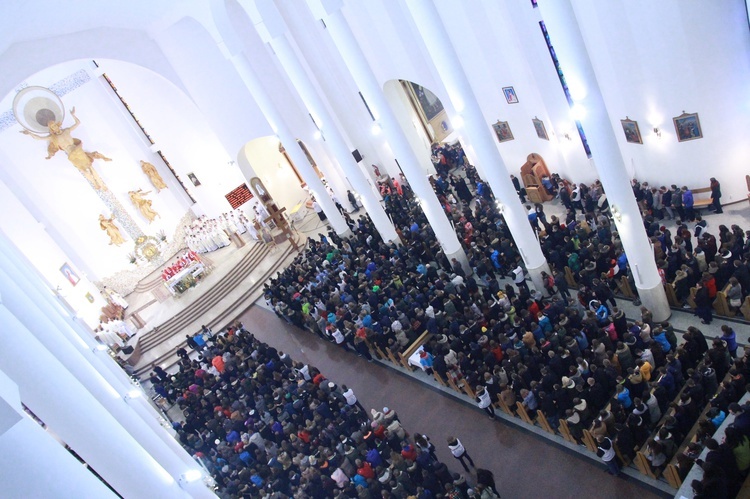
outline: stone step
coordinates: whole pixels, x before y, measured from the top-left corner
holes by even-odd
[[[224,308],[224,310],[216,317],[205,324],[216,332],[234,321],[262,296],[262,289],[263,285],[279,268],[290,254],[294,251],[292,246],[289,245],[270,268],[262,275],[254,285],[249,288],[236,300]],[[176,354],[176,348],[174,348],[155,359],[147,365],[141,367],[136,370],[136,374],[140,376],[146,374],[152,369],[154,365],[161,365],[167,370],[179,360]],[[166,336],[161,340],[164,341],[172,336]]]
[[[258,243],[257,248],[253,248],[226,277],[204,293],[190,306],[163,323],[156,326],[139,340],[141,352],[144,353],[157,346],[166,338],[171,336],[201,316],[212,307],[249,275],[258,264],[268,253],[268,248]]]

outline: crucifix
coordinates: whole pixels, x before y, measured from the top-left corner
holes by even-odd
[[[293,237],[293,233],[288,223],[283,214],[286,210],[286,208],[282,208],[279,210],[274,203],[269,203],[271,205],[266,207],[270,215],[263,220],[265,224],[272,220],[273,220],[278,228],[279,228],[295,250],[299,252],[299,248]]]

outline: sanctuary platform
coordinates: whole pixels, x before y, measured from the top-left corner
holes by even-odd
[[[134,367],[138,375],[147,374],[154,365],[159,365],[166,369],[177,362],[176,350],[185,344],[185,334],[196,334],[204,324],[213,329],[218,329],[233,321],[262,295],[262,285],[269,277],[289,263],[297,255],[293,245],[282,234],[274,233],[275,244],[252,241],[247,234],[239,236],[246,245],[239,247],[234,244],[200,256],[207,269],[206,275],[193,286],[180,294],[172,296],[164,286],[159,269],[143,279],[132,293],[125,297],[129,304],[126,315],[132,323],[140,324],[139,332],[127,343],[135,348],[131,355],[122,358]],[[294,232],[295,244],[304,243],[306,235],[300,232]]]

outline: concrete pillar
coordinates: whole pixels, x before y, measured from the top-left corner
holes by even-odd
[[[404,134],[394,114],[388,104],[381,88],[340,8],[340,2],[332,1],[308,0],[308,4],[315,15],[323,20],[350,72],[382,130],[426,216],[444,252],[449,259],[456,258],[467,272],[471,273],[467,256],[461,245],[451,224],[443,210],[431,185],[419,164],[419,161]]]
[[[8,354],[6,365],[0,358],[0,366],[21,388],[23,401],[113,486],[122,493],[112,480],[122,484],[132,479],[131,471],[111,459],[112,445],[131,459],[144,459],[142,472],[153,474],[152,484],[179,495],[182,486],[194,497],[216,497],[202,482],[180,483],[180,477],[189,470],[202,470],[159,423],[158,416],[143,398],[141,391],[103,365],[108,359],[97,359],[90,340],[79,336],[60,318],[65,312],[52,306],[51,293],[41,293],[30,283],[34,278],[34,271],[21,261],[10,243],[4,238],[0,238],[0,296],[8,317],[6,324],[17,325],[18,333],[9,334],[7,350],[19,349],[23,354]],[[46,382],[41,382],[35,370],[33,375],[25,374],[20,368],[38,369],[42,363],[49,378]],[[96,430],[87,428],[88,417],[94,417],[105,426]],[[126,402],[123,397],[128,391],[139,396]],[[91,442],[79,432],[96,436]],[[26,362],[20,361],[29,351],[31,356]],[[113,429],[104,431],[111,424]]]
[[[243,81],[253,96],[256,102],[273,129],[277,134],[288,155],[314,195],[337,234],[342,237],[348,237],[351,233],[350,229],[336,207],[333,201],[329,196],[322,182],[297,143],[296,139],[280,114],[276,109],[248,61],[244,53],[240,53],[231,56],[231,60]]]
[[[0,370],[0,465],[3,481],[3,494],[8,497],[42,497],[46,498],[93,497],[107,499],[117,497],[102,481],[86,468],[49,433],[25,414],[17,385],[4,373]],[[40,479],[40,473],[43,469],[44,479]]]
[[[261,17],[254,20],[256,28],[263,40],[269,43],[306,107],[315,120],[325,140],[326,147],[330,150],[356,192],[360,197],[363,205],[384,241],[400,241],[394,227],[379,200],[372,191],[359,166],[355,161],[349,148],[310,78],[297,57],[291,44],[285,34],[288,30],[281,15],[271,0],[254,2]],[[346,203],[345,197],[341,202]],[[252,18],[254,13],[250,12]]]
[[[491,187],[496,197],[504,206],[502,212],[534,284],[538,290],[544,289],[541,274],[543,270],[549,274],[550,270],[534,232],[529,223],[527,213],[520,201],[508,174],[503,160],[497,148],[496,141],[490,125],[485,118],[444,25],[432,0],[410,0],[406,3],[430,54],[437,71],[447,90],[452,104],[463,120],[464,136],[473,149],[478,161],[478,166]]]
[[[570,0],[561,0],[552,2],[540,2],[539,7],[559,61],[569,75],[568,81],[575,81],[580,87],[570,90],[575,95],[576,117],[582,124],[592,153],[591,161],[595,165],[612,211],[621,214],[615,216],[615,223],[631,268],[640,299],[658,321],[666,320],[672,313],[655,263],[653,250],[644,228],[641,215],[631,188],[629,175],[617,142],[614,129],[600,89]]]

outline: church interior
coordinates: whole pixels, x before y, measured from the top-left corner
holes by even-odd
[[[743,165],[750,152],[744,131],[750,124],[750,24],[747,1],[494,0],[171,0],[118,2],[27,0],[3,4],[0,39],[0,314],[5,328],[0,356],[0,442],[4,493],[9,497],[466,497],[743,497],[750,489],[750,432],[736,437],[749,396],[743,383],[750,326],[750,173]],[[613,372],[600,414],[583,394],[565,410],[557,394],[549,414],[538,397],[556,351],[563,352],[572,370],[556,380],[590,393]],[[607,413],[630,429],[671,372],[675,356],[689,375],[629,445],[620,430],[596,433]],[[749,453],[734,474],[699,464],[725,436]],[[704,383],[718,377],[713,397],[690,401],[692,382]],[[664,329],[677,337],[661,358],[648,357]],[[687,413],[673,448],[663,454],[668,427]],[[688,369],[696,328],[707,347]],[[576,308],[585,344],[565,324]],[[432,360],[458,357],[442,375]],[[725,371],[711,355],[728,351]],[[636,357],[629,371],[620,346]],[[510,406],[500,392],[515,391]],[[493,365],[477,368],[484,353]],[[628,328],[615,331],[618,316]]]

